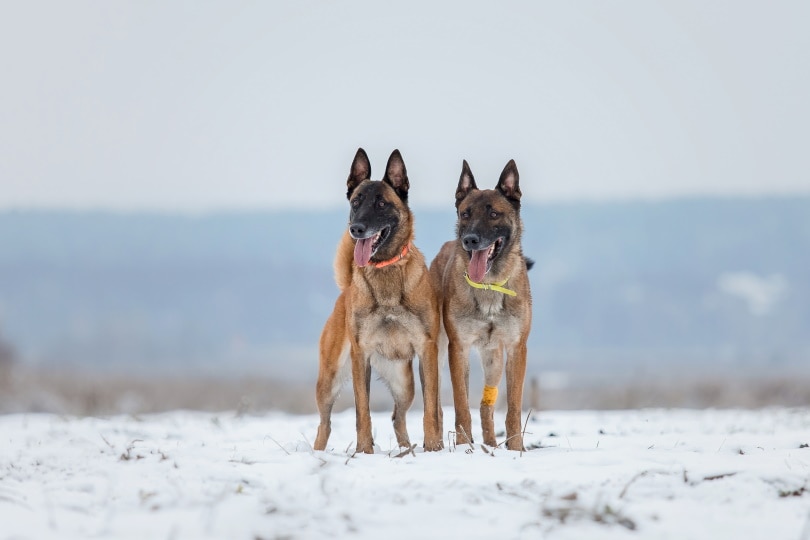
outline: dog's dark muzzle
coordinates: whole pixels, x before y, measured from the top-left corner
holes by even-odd
[[[368,227],[364,224],[360,223],[353,223],[349,225],[349,231],[351,236],[355,239],[364,239],[369,237],[373,235],[376,231],[370,231]]]
[[[466,251],[473,251],[477,250],[482,249],[482,239],[480,235],[476,234],[467,234],[462,237],[462,245]]]

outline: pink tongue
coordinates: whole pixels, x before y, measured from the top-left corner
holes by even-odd
[[[487,269],[487,258],[489,249],[485,249],[481,250],[473,251],[468,268],[468,274],[471,279],[476,282],[482,282]]]
[[[372,249],[373,237],[357,240],[354,253],[355,262],[360,267],[366,266],[370,261],[372,254]]]

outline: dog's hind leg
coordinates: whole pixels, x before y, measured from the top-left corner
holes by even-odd
[[[415,393],[412,360],[383,360],[373,363],[376,369],[389,388],[394,400],[394,406],[392,420],[397,442],[400,447],[411,447],[406,424],[406,415],[413,402]]]
[[[483,350],[480,351],[485,385],[482,398],[480,405],[480,412],[484,444],[491,446],[496,446],[495,430],[494,425],[494,409],[497,397],[498,387],[502,376],[504,363],[504,353],[502,348],[499,344],[497,347]]]
[[[441,401],[442,387],[442,373],[444,366],[448,365],[448,340],[446,331],[442,321],[440,328],[440,332],[438,338],[438,377],[437,381],[438,389],[437,405],[438,409],[438,425],[440,429],[443,429],[443,409]]]
[[[331,364],[320,370],[316,387],[317,404],[320,416],[320,422],[314,446],[314,450],[324,450],[331,432],[331,414],[334,403],[342,387],[344,377],[343,373],[348,355],[348,341],[346,341],[344,350],[338,353],[338,361]]]
[[[341,295],[335,305],[335,309],[326,324],[322,333],[320,341],[320,358],[318,378],[316,386],[316,399],[320,417],[320,421],[314,446],[314,450],[325,450],[331,431],[331,414],[334,403],[341,389],[344,377],[343,373],[349,356],[349,342],[345,335],[345,309],[343,301],[343,295]]]
[[[455,411],[455,420],[456,444],[465,444],[474,442],[471,431],[471,421],[468,392],[469,386],[469,346],[463,343],[453,335],[453,331],[448,327],[449,348],[449,364]]]

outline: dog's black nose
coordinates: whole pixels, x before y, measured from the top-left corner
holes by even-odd
[[[365,235],[367,228],[364,224],[352,223],[349,228],[351,236],[355,238],[361,238]]]
[[[462,241],[465,250],[470,251],[478,250],[481,243],[481,237],[477,234],[468,234],[463,236]]]

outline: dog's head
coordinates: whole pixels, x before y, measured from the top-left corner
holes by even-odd
[[[370,181],[371,171],[368,156],[363,149],[359,148],[353,161],[347,183],[347,197],[350,201],[349,234],[356,240],[354,256],[357,265],[363,267],[372,262],[381,262],[396,257],[411,239],[412,223],[411,214],[407,204],[409,185],[405,164],[399,151],[395,149],[389,157],[384,177],[381,181]]]
[[[505,255],[519,247],[522,224],[519,215],[521,192],[519,186],[519,174],[514,160],[509,161],[501,174],[495,189],[489,190],[478,190],[472,173],[465,159],[456,193],[456,205],[458,217],[457,228],[457,236],[461,246],[470,258],[468,273],[473,281],[482,282],[487,273],[499,274],[506,264]]]

